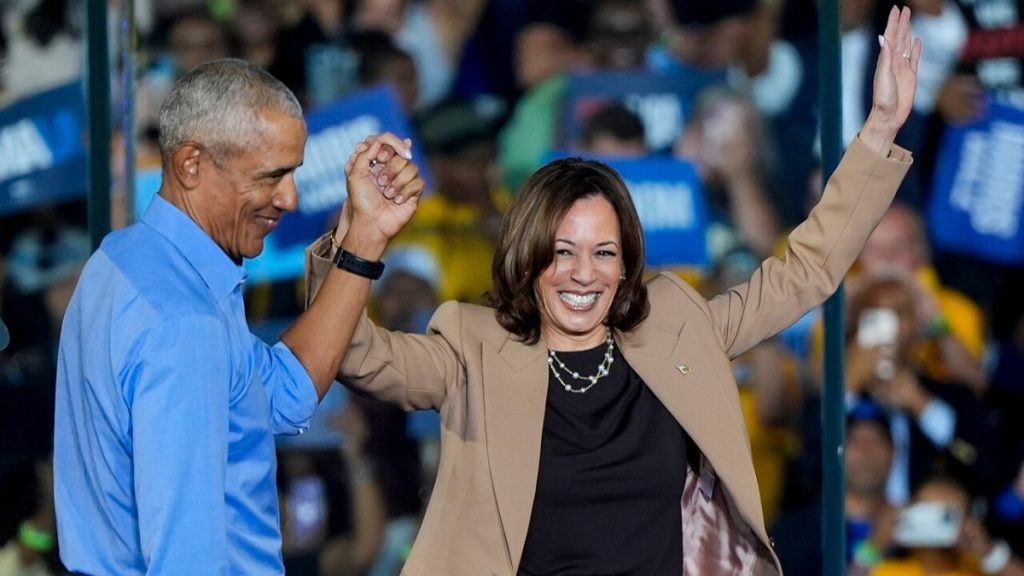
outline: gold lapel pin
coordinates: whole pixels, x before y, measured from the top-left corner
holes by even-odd
[[[681,364],[676,366],[680,373],[685,376],[691,373],[692,370],[690,366],[686,364]]]

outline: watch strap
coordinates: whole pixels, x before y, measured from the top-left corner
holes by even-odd
[[[339,248],[333,260],[337,268],[347,271],[354,274],[374,280],[378,279],[382,274],[385,267],[384,262],[366,260],[356,255]]]

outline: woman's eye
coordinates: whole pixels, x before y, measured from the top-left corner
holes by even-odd
[[[572,256],[572,252],[568,249],[562,248],[560,249],[556,249],[554,253],[558,256]]]
[[[596,253],[600,257],[615,257],[616,255],[617,254],[613,251],[609,250],[601,250]]]

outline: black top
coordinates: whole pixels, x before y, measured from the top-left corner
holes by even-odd
[[[682,573],[681,499],[686,475],[686,435],[679,424],[620,355],[616,347],[610,373],[582,395],[566,391],[549,370],[549,385],[541,448],[537,489],[519,574],[523,576],[558,575],[563,576],[658,575]],[[558,353],[558,358],[569,368],[583,375],[595,374],[607,348],[605,344],[590,350]],[[562,379],[576,390],[589,384],[561,372]]]

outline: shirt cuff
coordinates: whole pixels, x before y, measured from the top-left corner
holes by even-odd
[[[940,448],[947,448],[952,442],[955,434],[956,424],[956,413],[949,405],[940,400],[931,399],[918,417],[917,422],[922,431],[932,442],[936,446]]]
[[[278,342],[271,349],[273,356],[283,371],[278,385],[267,392],[270,396],[272,425],[274,434],[301,434],[309,428],[309,422],[315,412],[319,402],[316,387],[309,374],[293,352],[282,342]]]

